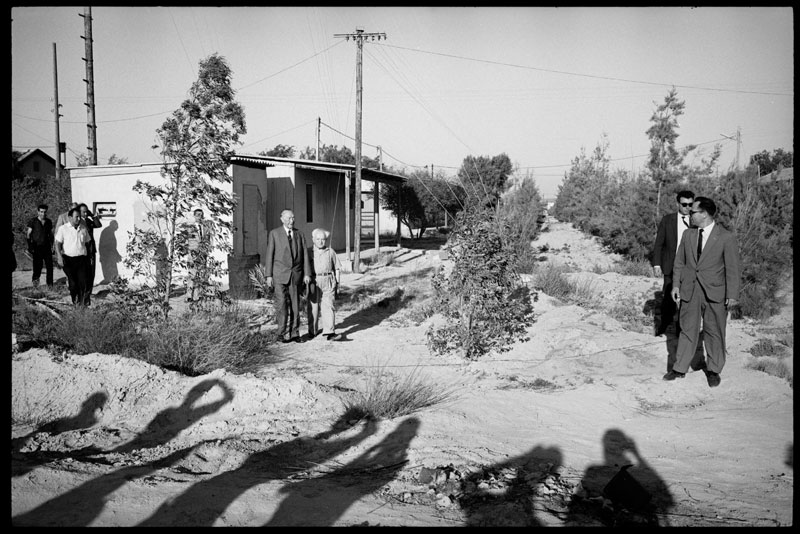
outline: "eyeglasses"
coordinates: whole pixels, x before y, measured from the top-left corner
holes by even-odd
[[[684,207],[691,207],[693,203],[685,203],[681,202],[680,205]]]

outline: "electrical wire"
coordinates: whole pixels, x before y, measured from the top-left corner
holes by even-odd
[[[613,77],[594,75],[534,67],[490,60],[480,59],[413,48],[391,45],[387,43],[374,43],[379,46],[398,49],[427,54],[497,65],[536,71],[613,81],[650,85],[702,90],[709,91],[725,92],[741,94],[754,94],[776,96],[794,96],[794,93],[776,92],[750,91],[730,89],[725,89],[669,83],[644,81]]]

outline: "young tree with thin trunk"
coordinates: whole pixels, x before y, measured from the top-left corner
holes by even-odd
[[[165,121],[157,131],[159,143],[152,148],[161,148],[163,163],[161,174],[164,180],[157,184],[138,181],[133,189],[149,199],[146,216],[149,226],[135,228],[128,245],[126,263],[134,272],[134,276],[142,276],[155,281],[153,301],[167,318],[175,271],[185,271],[192,260],[188,250],[188,232],[184,222],[190,219],[195,208],[203,209],[206,220],[211,221],[214,237],[209,248],[231,253],[231,218],[235,204],[229,185],[232,179],[227,172],[235,147],[246,130],[243,106],[234,100],[234,91],[231,86],[231,71],[224,58],[215,53],[200,62],[197,81],[192,84],[187,98]],[[210,279],[221,276],[226,270],[222,262],[214,259],[210,250],[203,250],[208,259],[209,284],[214,284]]]

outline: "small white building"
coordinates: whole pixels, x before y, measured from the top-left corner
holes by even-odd
[[[247,280],[247,272],[265,256],[268,232],[280,224],[280,211],[291,208],[295,214],[295,225],[304,235],[309,246],[311,230],[321,227],[331,231],[331,246],[337,251],[350,253],[354,245],[354,165],[253,155],[235,155],[228,170],[232,179],[230,190],[237,202],[233,215],[233,254],[227,258],[219,257],[222,253],[216,250],[217,259],[228,264],[232,292],[239,283]],[[69,169],[73,201],[87,204],[103,225],[94,232],[98,253],[95,284],[108,283],[118,275],[130,278],[130,271],[123,262],[130,233],[134,228],[149,225],[145,214],[151,209],[148,198],[132,190],[138,180],[154,184],[162,182],[161,163],[134,164],[77,167]],[[382,183],[390,186],[404,182],[405,177],[370,169],[362,169],[362,182],[371,182],[370,186],[362,188],[362,196],[373,189],[372,184]],[[361,218],[371,223],[369,230],[383,232],[395,228],[394,221],[384,221],[381,212],[373,213],[376,205],[373,201],[370,206],[373,215]],[[192,213],[185,213],[186,221],[191,223]],[[371,246],[361,239],[361,249]],[[364,209],[364,202],[359,202],[359,209]],[[351,195],[345,196],[346,186]]]

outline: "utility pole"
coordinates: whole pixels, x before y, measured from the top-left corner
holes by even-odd
[[[57,60],[56,43],[53,43],[53,54],[54,76],[54,109],[55,133],[56,175],[56,179],[60,180],[62,168],[61,155],[60,131],[59,128],[60,106],[58,100],[58,89],[57,66]]]
[[[379,170],[383,172],[383,163],[382,152],[382,148],[381,146],[377,146],[378,154]]]
[[[740,126],[737,126],[737,131],[735,137],[724,134],[719,134],[722,136],[730,140],[735,140],[737,144],[736,149],[736,153],[734,167],[735,170],[739,170],[739,164],[741,141],[741,130]]]
[[[317,124],[316,141],[316,160],[319,161],[320,143],[321,118],[319,116],[318,118]]]
[[[87,101],[85,104],[87,107],[87,124],[89,165],[97,165],[96,121],[95,116],[94,84],[93,69],[93,48],[91,7],[84,7],[84,13],[78,15],[84,18],[85,35],[81,37],[85,40],[85,58],[82,59],[86,62],[86,77],[83,81],[87,83]]]
[[[356,123],[355,170],[355,192],[354,207],[355,215],[353,272],[360,273],[360,244],[361,222],[361,176],[362,166],[361,157],[362,109],[362,66],[363,40],[375,40],[386,39],[386,33],[364,33],[363,28],[357,27],[355,33],[347,34],[334,34],[334,37],[344,37],[349,41],[351,37],[357,44],[357,61],[356,78],[357,90]]]

